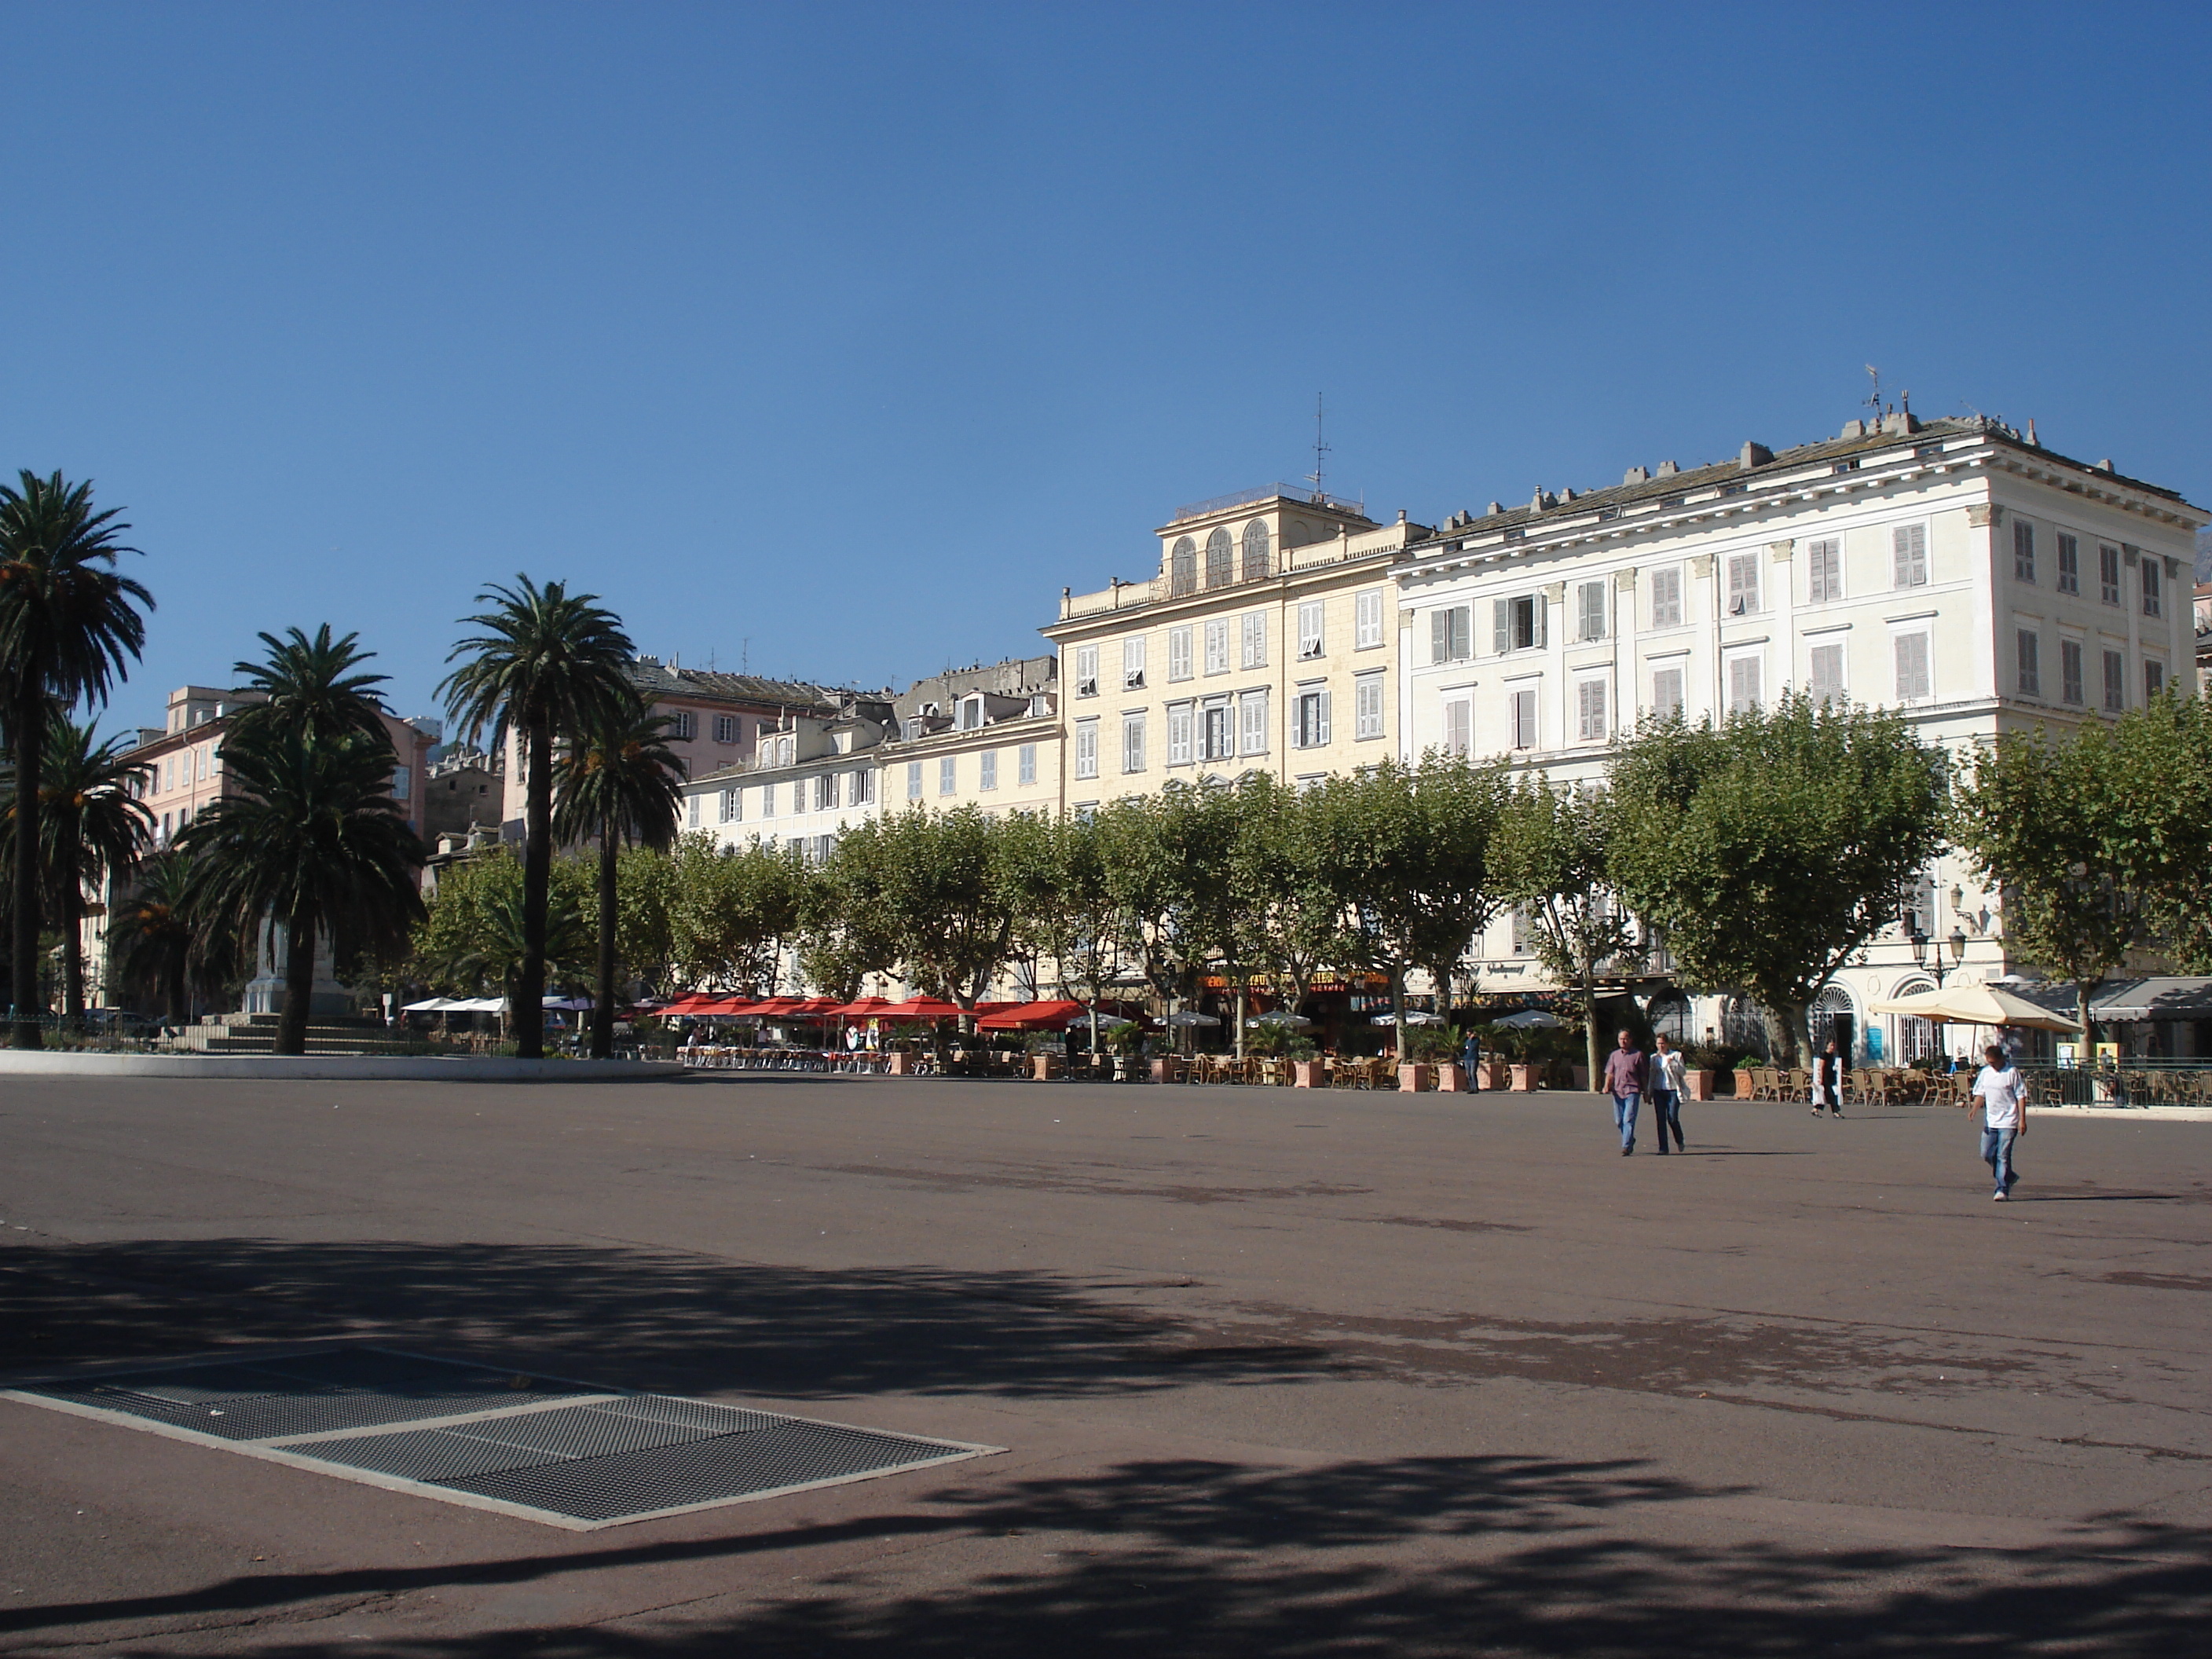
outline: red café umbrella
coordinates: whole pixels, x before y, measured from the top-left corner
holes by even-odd
[[[757,1006],[748,998],[732,995],[709,1000],[696,1012],[708,1016],[734,1017],[749,1015],[757,1012]]]
[[[961,1018],[964,1011],[950,1002],[927,997],[915,997],[903,1003],[896,1004],[880,1011],[880,1017],[893,1019],[930,1020]]]
[[[717,1000],[709,994],[693,992],[681,995],[658,1011],[661,1016],[689,1016],[704,1012]]]
[[[834,1007],[825,1011],[829,1017],[848,1019],[876,1018],[895,1006],[889,999],[878,996],[860,998],[851,1003]]]
[[[792,1005],[787,1012],[789,1017],[805,1019],[818,1019],[836,1011],[840,1006],[838,1000],[828,996],[792,1000]]]
[[[979,1030],[1066,1030],[1073,1022],[1088,1015],[1085,1004],[1064,1000],[1045,1000],[1026,1004],[1005,1006],[977,1021]]]

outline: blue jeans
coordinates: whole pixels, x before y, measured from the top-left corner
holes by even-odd
[[[1662,1152],[1666,1149],[1668,1137],[1670,1128],[1678,1148],[1683,1146],[1680,1116],[1680,1092],[1669,1090],[1652,1090],[1650,1095]]]
[[[2011,1128],[1993,1128],[1985,1127],[1983,1131],[1982,1157],[1990,1165],[1999,1192],[2008,1191],[2018,1178],[2012,1164],[2012,1150],[2018,1131]]]
[[[1620,1133],[1622,1147],[1626,1150],[1632,1150],[1635,1141],[1637,1122],[1641,1100],[1639,1093],[1613,1095],[1616,1111],[1616,1125]]]

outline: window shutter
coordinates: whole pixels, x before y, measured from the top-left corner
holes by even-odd
[[[1503,599],[1493,599],[1493,652],[1497,654],[1504,654],[1511,648],[1511,618],[1509,601]]]
[[[1540,649],[1546,647],[1547,641],[1548,603],[1543,594],[1540,593],[1532,597],[1529,602],[1533,616],[1532,633],[1534,647]]]
[[[1451,613],[1449,610],[1440,609],[1431,612],[1431,663],[1442,663],[1449,660],[1449,638]]]
[[[1329,691],[1325,689],[1317,694],[1318,717],[1316,743],[1322,746],[1330,743],[1331,710],[1331,699]]]

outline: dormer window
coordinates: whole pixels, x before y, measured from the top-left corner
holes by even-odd
[[[924,736],[927,729],[924,720],[920,715],[908,717],[902,725],[902,737],[908,741],[917,740]]]
[[[963,731],[980,730],[985,724],[985,714],[983,698],[980,694],[963,698],[958,705],[957,728]]]

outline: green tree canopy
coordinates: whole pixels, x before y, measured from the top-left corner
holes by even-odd
[[[447,866],[413,936],[410,972],[423,983],[444,994],[462,997],[503,996],[517,1030],[543,1024],[520,994],[526,946],[523,924],[524,870],[521,860],[503,848]],[[592,972],[595,936],[587,915],[593,883],[590,869],[580,860],[563,857],[551,866],[545,950],[548,977],[556,987],[580,988]]]
[[[1601,1069],[1600,1050],[1607,1045],[1598,1028],[1595,984],[1601,969],[1626,968],[1638,957],[1638,937],[1633,919],[1613,890],[1608,864],[1616,833],[1614,797],[1592,787],[1556,787],[1540,773],[1514,785],[1500,815],[1495,855],[1502,896],[1517,905],[1532,921],[1538,959],[1549,972],[1577,991],[1583,1011],[1588,1063],[1594,1079]]]

